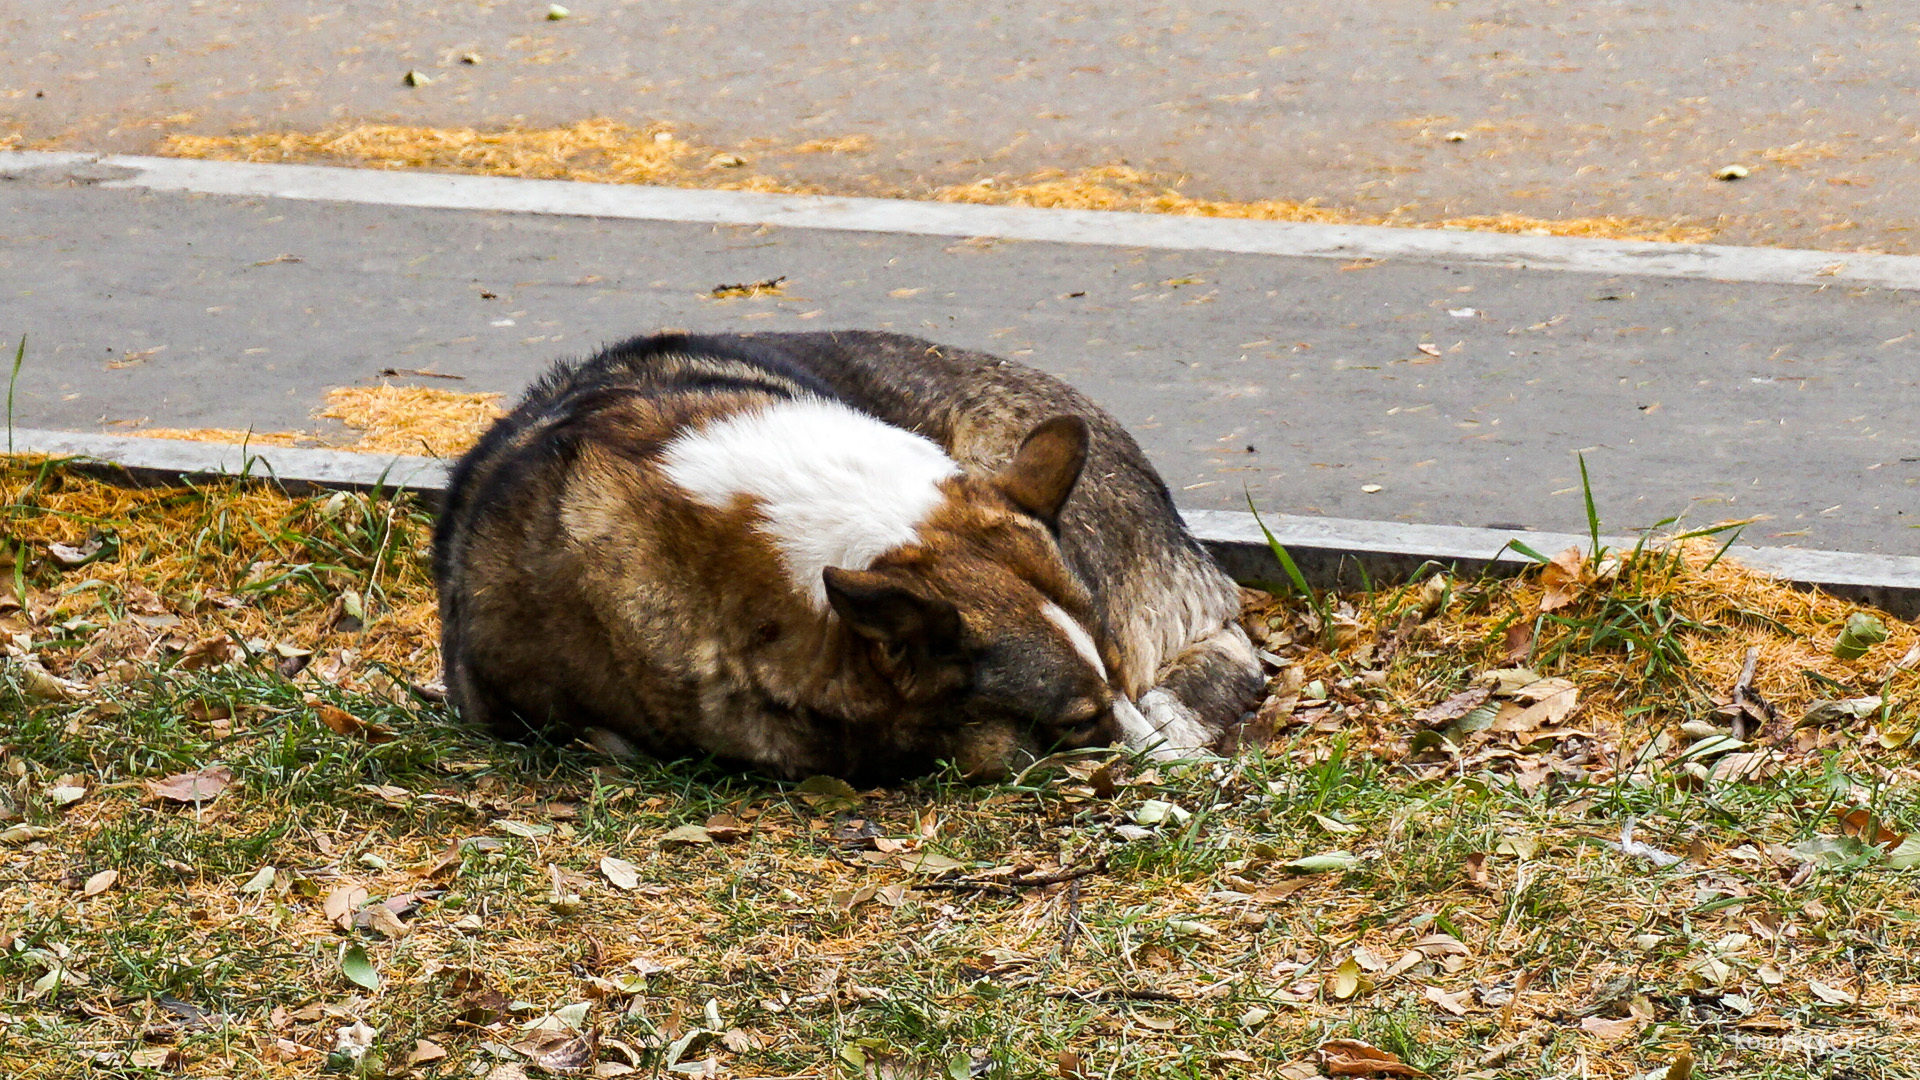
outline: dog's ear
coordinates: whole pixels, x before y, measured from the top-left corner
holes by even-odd
[[[858,634],[870,640],[890,644],[915,643],[936,649],[958,642],[961,626],[958,610],[949,602],[914,589],[888,574],[872,571],[853,571],[830,566],[823,569],[823,579],[830,604],[843,621]]]
[[[1075,485],[1085,464],[1090,437],[1087,423],[1079,416],[1063,415],[1044,420],[1028,434],[1008,466],[998,474],[997,483],[1004,494],[1019,507],[1051,527],[1056,527],[1060,511]]]

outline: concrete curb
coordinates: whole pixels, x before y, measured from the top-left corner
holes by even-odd
[[[1366,258],[1600,274],[1815,286],[1844,285],[1920,292],[1920,257],[1539,236],[1453,230],[1314,224],[851,197],[772,194],[301,165],[252,163],[62,152],[0,151],[0,177],[71,182],[103,187],[341,202],[371,205],[957,237],[982,237],[1087,245],[1350,260]]]
[[[1459,574],[1515,574],[1533,563],[1507,547],[1514,539],[1546,555],[1591,543],[1588,536],[1312,517],[1213,511],[1182,512],[1191,530],[1236,580],[1285,581],[1260,527],[1263,522],[1313,586],[1350,588],[1406,581],[1427,567],[1440,566]],[[318,449],[237,446],[151,438],[19,429],[12,432],[11,449],[14,454],[83,460],[101,474],[141,483],[165,483],[187,478],[236,476],[275,480],[291,492],[334,489],[407,491],[434,505],[445,489],[451,464],[436,459]],[[1726,557],[1794,584],[1877,607],[1903,618],[1920,618],[1920,558],[1735,545]],[[1635,537],[1601,537],[1609,548],[1630,549]]]
[[[271,446],[245,446],[166,439],[15,428],[7,445],[15,455],[78,459],[100,475],[123,477],[137,484],[176,483],[183,479],[245,477],[276,481],[287,490],[298,495],[313,490],[401,490],[436,503],[448,480],[449,464],[431,458]]]

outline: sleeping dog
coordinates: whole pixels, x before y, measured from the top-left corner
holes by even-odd
[[[783,778],[826,773],[870,784],[921,774],[945,760],[972,777],[997,777],[1050,750],[1116,742],[1165,756],[1195,752],[1226,735],[1255,703],[1262,683],[1257,656],[1237,622],[1238,590],[1182,527],[1165,485],[1118,422],[1063,382],[1010,360],[883,332],[641,337],[551,371],[457,463],[434,536],[449,701],[468,719],[510,734],[609,731],[657,757],[708,752]]]

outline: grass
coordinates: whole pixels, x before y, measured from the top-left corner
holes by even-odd
[[[1354,1038],[1438,1077],[1662,1077],[1684,1049],[1704,1077],[1920,1076],[1920,891],[1905,861],[1861,840],[1849,810],[1901,834],[1920,829],[1912,750],[1915,628],[1888,617],[1889,639],[1852,662],[1830,649],[1853,605],[1784,588],[1726,563],[1704,539],[1579,562],[1569,602],[1541,619],[1542,573],[1324,598],[1356,626],[1330,645],[1302,603],[1249,592],[1246,622],[1276,656],[1273,742],[1231,759],[1157,765],[1115,754],[1066,758],[984,789],[945,775],[875,792],[777,783],[696,761],[616,763],[578,747],[516,746],[465,728],[437,704],[426,515],[408,503],[355,494],[293,499],[260,485],[147,490],[108,486],[63,466],[13,460],[0,469],[1,631],[12,644],[0,686],[0,1071],[13,1076],[540,1075],[535,1024],[553,1028],[554,1064],[594,1058],[606,1075],[1304,1077]],[[1522,662],[1578,688],[1578,706],[1558,720],[1512,731],[1420,716],[1494,669]],[[1752,773],[1700,756],[1682,724],[1714,721],[1749,647],[1761,649],[1754,685],[1785,720],[1746,748]],[[156,796],[155,781],[216,766],[232,772],[224,792],[195,806]],[[414,897],[395,921],[344,929],[326,916],[356,886],[372,901]],[[1891,702],[1870,720],[1795,729],[1815,701],[1872,694]],[[1617,847],[1629,820],[1637,842],[1691,858],[1666,868]],[[111,537],[109,553],[69,568],[51,552]],[[1091,868],[1072,883],[1017,888],[1012,879]],[[378,989],[351,982],[341,960],[364,952]],[[1529,658],[1510,659],[1509,627],[1534,627]],[[632,864],[635,889],[619,887],[607,858]]]

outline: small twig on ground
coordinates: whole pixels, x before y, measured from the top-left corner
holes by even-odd
[[[1060,960],[1064,964],[1071,953],[1079,927],[1080,915],[1080,878],[1073,878],[1067,882],[1066,907],[1061,935]],[[1063,861],[1063,869],[1078,866],[1091,849],[1090,844]],[[1102,856],[1093,866],[1103,866],[1106,858]]]
[[[1178,1002],[1183,1000],[1180,995],[1164,991],[1110,988],[1101,990],[1085,991],[1066,989],[1047,991],[1045,997],[1069,1000],[1085,1003],[1100,1003],[1122,1001],[1161,1002]]]
[[[403,377],[407,376],[457,380],[465,380],[466,376],[458,374],[438,372],[426,369],[406,369],[389,367],[380,369],[377,373],[379,377]]]
[[[1535,968],[1522,971],[1517,977],[1511,994],[1500,1014],[1499,1028],[1504,1031],[1510,1028],[1514,1010],[1523,994],[1534,979],[1546,969]]]
[[[1079,902],[1080,890],[1080,879],[1075,878],[1068,883],[1065,917],[1061,935],[1061,959],[1063,963],[1069,958],[1078,931],[1080,908]]]
[[[1749,647],[1746,652],[1741,672],[1732,690],[1732,703],[1736,711],[1732,724],[1734,738],[1749,740],[1767,737],[1777,719],[1777,711],[1751,685],[1756,670],[1759,653],[1758,647]]]
[[[1043,874],[1029,874],[1015,873],[1002,882],[965,879],[949,881],[933,881],[914,885],[917,890],[974,891],[1004,896],[1020,895],[1021,890],[1070,882],[1106,871],[1106,860],[1103,856],[1093,862]]]
[[[1092,863],[1064,868],[1058,871],[1044,874],[1028,875],[1015,874],[1007,879],[1007,884],[1017,888],[1039,887],[1073,881],[1102,872],[1106,869],[1106,860],[1104,856]]]
[[[709,295],[716,299],[751,297],[776,294],[782,291],[783,284],[787,279],[785,275],[748,283],[725,283],[717,285],[711,290]]]

